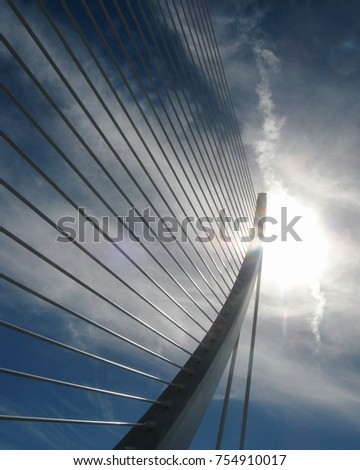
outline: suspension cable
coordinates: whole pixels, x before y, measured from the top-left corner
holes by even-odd
[[[255,303],[252,329],[250,349],[247,374],[246,387],[243,408],[243,413],[241,429],[240,438],[240,442],[239,449],[241,450],[245,449],[245,443],[246,437],[249,406],[250,392],[253,366],[256,336],[258,313],[260,294],[261,275],[263,255],[261,251],[260,265],[258,273],[257,280],[255,299]]]

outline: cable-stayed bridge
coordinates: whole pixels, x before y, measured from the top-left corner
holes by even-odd
[[[178,448],[188,448],[231,356],[235,358],[240,331],[261,265],[261,248],[252,230],[265,211],[265,195],[256,196],[206,2],[181,0],[47,1],[24,2],[8,0],[2,3],[2,103],[6,112],[2,120],[3,230],[1,337],[1,447]],[[217,444],[220,448],[235,361],[232,359]]]

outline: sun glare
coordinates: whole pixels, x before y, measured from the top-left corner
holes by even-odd
[[[277,223],[265,223],[265,237],[277,236],[276,240],[264,244],[264,273],[268,279],[282,289],[299,284],[311,284],[320,279],[325,268],[327,253],[327,241],[320,220],[313,210],[302,205],[296,199],[285,194],[268,193],[267,215],[274,218]],[[301,217],[293,226],[294,231],[302,241],[294,239],[291,232],[286,233],[286,225],[291,225],[291,221],[297,216]]]

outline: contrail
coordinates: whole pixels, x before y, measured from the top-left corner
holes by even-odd
[[[261,40],[252,40],[252,48],[260,77],[260,81],[256,89],[259,101],[258,106],[263,118],[262,133],[262,138],[255,145],[255,150],[257,157],[257,162],[260,168],[264,181],[265,187],[275,193],[283,194],[287,194],[288,191],[282,180],[277,177],[274,168],[273,163],[276,157],[276,150],[277,144],[280,138],[281,129],[285,123],[285,117],[278,117],[275,112],[275,106],[271,90],[270,73],[277,72],[280,68],[280,61],[272,51],[266,48]],[[321,288],[320,279],[315,279],[310,285],[311,293],[313,297],[317,302],[311,321],[311,329],[317,344],[316,352],[320,351],[321,343],[321,339],[319,330],[319,326],[324,315],[326,301],[324,293]]]
[[[321,288],[319,280],[315,280],[310,286],[313,297],[317,300],[317,305],[313,314],[311,321],[312,332],[315,338],[317,343],[317,347],[316,352],[319,352],[321,345],[321,339],[319,330],[319,326],[321,322],[323,317],[326,303],[326,299],[324,293]]]
[[[281,180],[276,177],[273,167],[273,163],[276,153],[276,145],[279,139],[281,129],[285,122],[285,117],[279,118],[275,113],[275,107],[272,95],[269,74],[270,71],[277,71],[280,66],[280,62],[273,52],[263,47],[261,41],[258,40],[253,43],[253,51],[260,76],[260,82],[257,86],[256,90],[259,101],[258,107],[263,117],[262,137],[256,144],[257,163],[259,164],[264,180],[265,186],[277,192],[283,192],[285,188]]]

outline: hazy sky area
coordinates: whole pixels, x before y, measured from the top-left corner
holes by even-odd
[[[0,122],[6,136],[0,143],[0,169],[7,186],[1,190],[3,227],[1,265],[7,280],[1,281],[0,336],[0,415],[136,422],[150,405],[135,397],[155,400],[202,340],[229,292],[248,245],[240,240],[251,224],[257,192],[268,192],[268,213],[277,224],[267,224],[267,236],[278,235],[277,241],[265,244],[258,326],[246,444],[247,449],[360,449],[360,327],[358,307],[360,210],[360,1],[250,1],[209,0],[208,8],[246,156],[246,163],[223,82],[218,58],[202,1],[26,1],[0,2],[0,26],[5,39],[1,44],[2,108]],[[84,231],[85,243],[56,243],[58,218],[73,217],[80,225],[85,219],[76,211],[79,207],[102,223],[108,217],[107,235],[116,238],[116,217],[126,215],[131,207],[183,221],[186,216],[217,216],[223,207],[229,217],[247,216],[249,221],[225,243],[217,232],[212,242],[200,243],[193,240],[205,226],[188,224],[189,239],[186,243],[134,242],[125,228],[122,241],[93,241],[95,231],[87,221]],[[0,449],[57,448],[110,449],[127,432],[128,426],[98,426],[0,421]],[[223,448],[238,449],[253,302],[243,326]],[[226,372],[192,445],[193,449],[214,449],[227,376]],[[280,239],[281,226],[299,216],[294,228],[302,241]],[[64,382],[55,384],[14,375],[14,371]],[[74,389],[74,383],[97,390]],[[254,185],[252,192],[247,165]]]
[[[357,287],[360,279],[359,239],[360,105],[360,2],[308,1],[261,2],[245,1],[241,2],[210,2],[210,9],[224,66],[253,177],[260,187],[269,192],[269,206],[278,214],[278,205],[288,205],[292,213],[304,216],[296,228],[304,244],[269,244],[265,247],[261,302],[247,438],[248,448],[339,449],[360,449],[360,330]],[[226,441],[229,448],[237,445],[241,411],[240,404],[231,415],[231,427]],[[244,375],[239,375],[233,393],[240,398],[243,393]],[[245,365],[246,350],[240,352],[241,362]],[[197,444],[205,442],[200,436]]]

